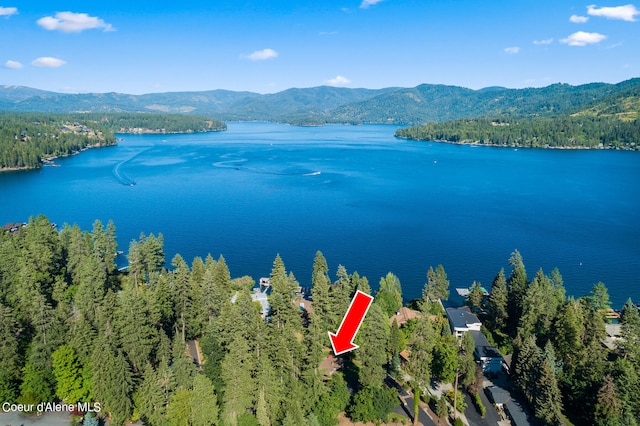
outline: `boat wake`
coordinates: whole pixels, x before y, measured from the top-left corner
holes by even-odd
[[[295,169],[295,168],[280,170],[276,170],[264,168],[249,167],[244,165],[248,160],[243,158],[244,159],[240,159],[221,161],[213,163],[213,167],[232,169],[248,173],[287,176],[313,176],[320,175],[322,171],[314,171]]]
[[[112,173],[116,180],[123,185],[128,186],[135,186],[136,182],[121,171],[122,166],[131,161],[138,156],[152,148],[153,147],[148,148],[143,150],[136,153],[130,157],[116,164],[113,169]]]

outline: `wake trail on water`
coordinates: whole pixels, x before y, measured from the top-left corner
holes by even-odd
[[[322,171],[295,171],[277,170],[244,166],[243,163],[245,163],[249,160],[242,158],[244,159],[226,160],[213,163],[213,167],[232,169],[249,173],[270,175],[291,176],[313,176],[320,175]]]
[[[128,186],[135,186],[137,182],[126,175],[121,171],[122,166],[131,161],[143,153],[149,150],[154,147],[150,147],[148,148],[136,153],[130,157],[116,164],[113,169],[112,173],[116,180],[123,185]]]

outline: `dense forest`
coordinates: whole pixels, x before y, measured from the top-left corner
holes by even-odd
[[[553,118],[531,118],[511,119],[505,118],[489,119],[485,118],[449,121],[442,123],[433,123],[396,130],[396,137],[417,140],[444,141],[448,142],[517,147],[564,148],[607,148],[640,149],[640,123],[638,119],[622,120],[616,117],[585,115],[575,116],[566,115]]]
[[[399,403],[395,380],[431,405],[437,416],[446,417],[454,399],[463,411],[463,400],[430,395],[431,382],[454,383],[457,376],[460,388],[473,393],[480,391],[478,369],[473,359],[473,342],[467,333],[459,343],[453,335],[438,299],[447,299],[450,285],[443,266],[428,269],[422,298],[411,303],[422,314],[400,327],[390,320],[402,305],[401,282],[392,272],[381,278],[373,303],[355,340],[360,349],[333,359],[327,332],[336,330],[356,290],[372,294],[368,279],[339,265],[334,279],[321,252],[310,266],[313,306],[301,310],[297,280],[277,255],[270,275],[269,320],[262,319],[259,305],[251,300],[252,277],[233,279],[223,257],[195,258],[189,265],[179,254],[166,266],[162,235],[143,235],[129,244],[127,272],[116,269],[117,246],[115,224],[96,221],[90,233],[72,225],[58,231],[41,215],[15,233],[0,231],[0,400],[28,404],[57,400],[71,404],[81,401],[102,403],[99,415],[115,425],[138,419],[149,425],[336,425],[341,412],[356,421],[386,421],[397,416],[390,411]],[[509,259],[512,270],[508,277],[501,269],[493,282],[491,296],[484,296],[476,282],[467,301],[488,328],[484,332],[505,353],[513,353],[511,371],[514,384],[540,424],[556,425],[569,418],[576,424],[635,425],[640,415],[640,320],[637,309],[628,302],[621,315],[623,340],[612,351],[602,346],[608,297],[605,285],[597,283],[590,294],[579,299],[566,298],[561,275],[556,269],[548,276],[541,270],[530,280],[517,250]],[[198,365],[188,343],[198,341],[204,361]],[[77,422],[97,424],[93,414],[75,413]],[[400,354],[409,352],[407,361],[400,363]]]
[[[192,115],[124,113],[102,114],[97,113],[83,114],[59,114],[0,112],[0,172],[4,169],[23,169],[40,167],[43,159],[73,154],[89,147],[116,145],[115,133],[177,133],[200,132],[226,129],[225,125],[220,121]]]

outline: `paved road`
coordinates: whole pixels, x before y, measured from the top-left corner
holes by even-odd
[[[9,413],[0,412],[0,425],[5,426],[68,426],[70,421],[70,417],[69,413],[48,413],[39,416],[33,415],[25,415],[13,412]]]

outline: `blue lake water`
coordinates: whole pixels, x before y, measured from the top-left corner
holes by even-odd
[[[393,137],[395,126],[348,126],[296,127],[266,123],[230,123],[227,132],[183,135],[127,135],[117,147],[94,149],[58,161],[61,167],[46,167],[41,170],[0,174],[0,225],[42,213],[58,224],[75,223],[90,231],[93,220],[115,220],[120,248],[127,251],[129,242],[142,232],[164,234],[167,263],[178,252],[189,262],[196,256],[224,254],[233,276],[268,276],[276,253],[280,253],[287,267],[305,287],[309,285],[314,253],[322,250],[334,275],[338,264],[367,276],[375,289],[380,278],[390,270],[400,277],[406,300],[420,295],[429,265],[443,264],[454,287],[468,287],[475,279],[488,287],[501,266],[509,273],[508,258],[513,249],[521,250],[530,278],[541,266],[548,274],[556,265],[563,275],[568,294],[585,295],[598,280],[606,283],[615,306],[620,307],[628,297],[640,302],[640,185],[640,153],[634,152],[520,149],[479,147],[398,140]]]

